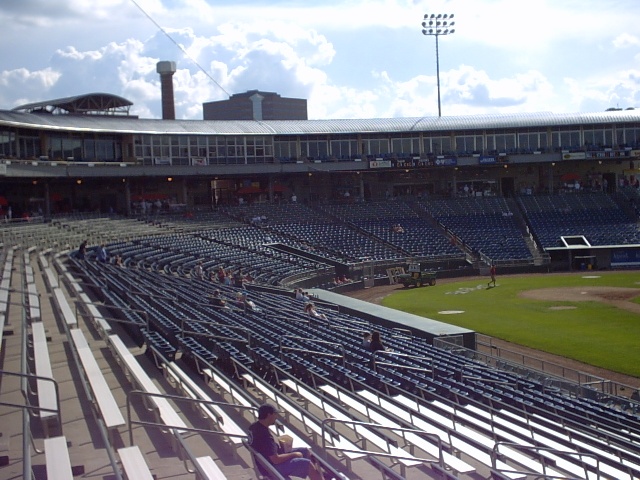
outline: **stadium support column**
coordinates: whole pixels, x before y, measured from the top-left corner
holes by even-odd
[[[44,202],[44,213],[45,217],[47,220],[51,218],[51,201],[50,186],[48,181],[47,180],[44,184],[45,189]]]
[[[182,192],[181,190],[182,202],[183,204],[188,205],[188,188],[187,181],[186,177],[182,179]]]
[[[125,186],[125,211],[127,216],[130,216],[132,214],[131,205],[131,191],[130,182],[123,178],[123,182]]]
[[[451,197],[455,197],[457,194],[457,172],[458,168],[454,167],[452,175],[451,188]]]
[[[422,24],[422,33],[426,36],[435,36],[436,56],[437,82],[438,114],[439,118],[441,115],[440,77],[439,72],[439,46],[438,37],[442,35],[449,35],[455,32],[454,26],[455,22],[450,20],[454,18],[454,14],[425,14]]]

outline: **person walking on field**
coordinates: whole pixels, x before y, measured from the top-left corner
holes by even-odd
[[[488,289],[492,283],[495,288],[496,284],[496,268],[495,264],[492,264],[490,270],[490,275],[491,279],[488,283]]]

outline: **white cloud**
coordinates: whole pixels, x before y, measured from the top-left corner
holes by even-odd
[[[40,99],[41,92],[47,92],[57,83],[61,76],[60,72],[49,67],[42,70],[36,71],[30,71],[24,68],[0,72],[0,102],[5,105],[9,105],[9,109],[26,103],[30,103]]]
[[[638,46],[640,45],[640,40],[637,36],[626,33],[622,33],[616,37],[613,41],[613,45],[615,48],[622,49]]]
[[[228,95],[252,89],[275,91],[283,96],[308,98],[310,118],[421,116],[437,114],[437,94],[432,41],[426,44],[419,28],[423,13],[456,13],[456,34],[441,41],[441,79],[442,107],[444,115],[489,112],[603,110],[616,98],[620,103],[636,103],[640,91],[633,68],[640,59],[640,41],[635,33],[640,13],[632,0],[593,1],[509,0],[435,0],[335,0],[300,2],[262,2],[218,0],[135,0],[160,27],[162,31],[129,0],[25,0],[0,6],[0,21],[5,27],[2,38],[15,47],[5,52],[0,79],[0,109],[22,103],[103,90],[131,99],[138,114],[160,118],[159,79],[154,67],[159,60],[175,60],[178,68],[174,80],[178,118],[201,118],[203,102],[225,99]],[[33,35],[33,25],[38,25],[38,35]]]

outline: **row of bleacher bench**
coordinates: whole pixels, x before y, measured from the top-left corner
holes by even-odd
[[[337,369],[342,350],[357,353],[361,330],[372,326],[335,311],[328,310],[328,323],[309,324],[307,318],[300,318],[297,308],[286,309],[286,302],[294,303],[293,299],[254,291],[249,292],[263,310],[257,313],[215,309],[201,301],[213,287],[207,282],[171,276],[162,279],[163,286],[175,296],[167,299],[166,294],[154,297],[153,273],[106,267],[106,271],[121,284],[135,283],[146,294],[140,307],[151,312],[148,325],[136,327],[149,345],[160,345],[164,354],[174,355],[180,349],[187,358],[193,348],[216,353],[215,364],[264,393],[255,378],[262,378],[273,386],[286,385],[283,380],[293,382],[299,397],[303,381],[316,388],[312,395],[324,397],[337,392],[344,410],[345,388],[362,396],[369,390],[394,399],[396,408],[406,408],[410,401],[405,399],[402,407],[396,397],[401,394],[413,402],[417,416],[425,403],[430,414],[440,410],[442,438],[451,451],[467,452],[468,457],[483,458],[485,467],[508,471],[508,465],[493,462],[492,452],[495,448],[504,453],[504,444],[517,438],[520,447],[511,453],[513,466],[532,469],[535,462],[541,470],[554,463],[563,471],[584,471],[589,478],[601,470],[616,478],[631,478],[638,473],[640,464],[637,453],[638,418],[625,412],[609,411],[602,405],[592,412],[580,405],[580,416],[568,415],[571,406],[579,405],[578,399],[564,398],[556,393],[534,393],[543,385],[483,366],[432,347],[414,338],[392,337],[393,331],[387,331],[397,352],[407,352],[408,358],[393,357],[394,366],[383,374],[368,367],[371,358],[363,351],[357,356],[343,354],[344,377],[350,381],[332,386],[328,379],[341,378]],[[527,440],[521,437],[526,429],[533,432],[532,421],[540,425],[537,435],[556,424],[568,426],[554,437],[556,445],[570,450],[572,437],[583,444],[566,459],[557,451],[542,455],[543,443],[532,437]],[[521,415],[510,432],[498,434],[494,419],[501,410]],[[176,322],[177,318],[195,319],[199,317],[210,322],[208,330],[198,332],[195,322]],[[251,332],[249,342],[244,336],[221,330],[221,325],[246,329]],[[345,348],[331,348],[320,343],[319,336]],[[481,430],[478,426],[483,415],[492,419]],[[233,287],[217,286],[230,296],[236,291]],[[620,439],[621,428],[628,429],[627,440]],[[416,388],[409,390],[409,385],[420,386],[420,394],[415,396]],[[239,375],[238,364],[250,368]],[[423,376],[409,375],[410,371],[423,371]],[[304,369],[295,368],[304,361],[308,362]],[[526,455],[521,449],[536,451]],[[590,425],[581,425],[586,417]],[[81,268],[93,269],[92,264]]]
[[[138,446],[115,447],[127,424],[98,363],[88,340],[78,322],[79,315],[92,319],[91,323],[109,343],[113,355],[121,361],[128,374],[136,373],[135,382],[151,391],[153,383],[122,341],[112,331],[110,325],[87,296],[74,286],[73,290],[82,306],[70,302],[65,294],[61,279],[68,279],[64,265],[56,260],[55,267],[42,254],[38,258],[44,282],[50,295],[54,318],[50,316],[45,304],[40,300],[49,296],[38,289],[39,277],[31,261],[31,251],[24,252],[16,269],[20,271],[21,286],[12,285],[11,280],[14,269],[14,249],[9,249],[4,256],[4,276],[7,280],[3,285],[5,293],[24,295],[25,300],[22,309],[23,321],[18,321],[29,335],[29,348],[32,370],[26,372],[27,377],[34,379],[34,399],[29,408],[35,412],[42,425],[42,441],[45,457],[46,476],[50,479],[70,479],[83,470],[72,466],[69,447],[74,438],[64,433],[59,388],[54,376],[49,348],[55,326],[62,325],[87,391],[87,396],[94,405],[96,417],[108,433],[103,440],[117,450],[117,464],[113,463],[116,478],[147,479],[154,478]],[[193,473],[200,478],[220,479],[226,477],[210,456],[193,457]],[[168,404],[163,397],[153,399],[159,412],[167,416],[163,421],[178,423],[178,427],[186,426]],[[21,306],[7,295],[5,300],[6,306]],[[179,452],[183,453],[187,450],[182,445]],[[23,435],[33,435],[28,430]]]
[[[235,368],[227,373],[233,372],[238,379],[242,378],[248,381],[245,377],[238,375],[236,370],[238,362],[242,361],[244,365],[260,364],[263,371],[253,371],[253,379],[263,377],[271,382],[275,381],[279,386],[283,383],[278,381],[277,369],[288,371],[293,369],[291,359],[283,354],[281,342],[274,341],[278,336],[277,332],[273,327],[278,324],[275,320],[282,315],[282,309],[277,310],[277,306],[282,304],[282,299],[264,294],[257,302],[270,308],[265,308],[262,315],[255,315],[244,312],[222,312],[198,307],[198,294],[210,287],[207,283],[197,284],[191,280],[169,276],[160,278],[156,272],[133,272],[134,276],[128,277],[127,282],[122,281],[133,273],[127,269],[117,269],[111,272],[110,267],[99,266],[99,268],[106,267],[100,272],[101,278],[96,284],[103,288],[105,284],[105,273],[119,280],[122,285],[138,285],[140,291],[147,289],[146,303],[145,307],[153,306],[160,313],[164,311],[167,322],[164,326],[151,324],[151,328],[145,324],[136,325],[133,330],[138,330],[137,335],[141,335],[149,347],[162,340],[173,346],[176,350],[187,347],[187,341],[180,341],[170,335],[180,332],[179,322],[175,323],[175,318],[180,316],[181,312],[184,317],[186,311],[176,306],[184,306],[189,302],[197,308],[187,312],[192,315],[200,310],[202,319],[217,314],[218,323],[226,324],[230,327],[240,324],[248,329],[260,325],[264,325],[255,337],[256,342],[260,342],[265,352],[276,358],[277,364],[269,357],[266,361],[258,361],[260,356],[257,348],[252,348],[251,344],[242,342],[227,333],[228,338],[224,341],[213,341],[208,345],[219,354],[219,365],[226,369],[230,366]],[[472,389],[473,384],[463,378],[458,379],[451,377],[445,366],[440,369],[445,374],[433,379],[441,384],[434,383],[435,392],[451,391],[455,388],[459,389],[460,394],[453,395],[452,398],[444,398],[448,401],[454,400],[459,404],[470,402],[472,394],[476,394],[485,399],[489,398],[493,401],[497,402],[509,397],[501,397],[501,392],[492,392],[488,387],[495,384],[484,382]],[[308,368],[314,385],[326,387],[321,395],[324,395],[331,385],[327,382],[327,364],[320,364],[315,357],[308,361],[316,369]],[[387,389],[379,394],[397,393],[400,381],[388,376],[383,383]],[[537,398],[529,393],[530,397],[522,394],[523,402],[533,403],[538,402],[547,406],[553,400],[539,396]],[[289,335],[292,331],[292,325],[291,321],[294,316],[294,309],[292,309],[283,320],[287,321],[278,326]],[[164,295],[157,295],[157,286],[159,281],[169,286],[176,296],[168,298]],[[297,330],[299,334],[307,335],[310,329],[309,323],[305,324],[301,318],[295,320],[301,326]],[[612,449],[606,447],[606,443],[611,443],[611,438],[603,442],[602,452],[613,456]],[[296,340],[288,339],[284,346],[291,348],[296,348],[300,347]],[[339,322],[347,318],[337,314],[330,314],[331,322]],[[634,471],[634,460],[626,459],[628,471],[632,475]],[[410,344],[402,343],[401,339],[397,339],[398,343],[397,348],[409,348]],[[235,292],[233,287],[225,288],[227,295]],[[280,379],[293,381],[302,380],[295,377]],[[97,272],[84,272],[85,276],[97,275]],[[198,336],[192,335],[187,337],[193,339],[197,343]],[[615,460],[609,459],[608,461],[614,469]],[[444,352],[437,351],[437,356],[446,356]],[[427,390],[433,396],[429,398],[435,398],[434,391]],[[302,345],[303,349],[309,350],[309,345]],[[541,412],[535,412],[540,415],[545,414],[543,407]],[[346,330],[341,330],[341,340]],[[464,394],[464,387],[468,388],[467,395]],[[359,380],[357,375],[350,380]],[[344,375],[354,375],[353,371]],[[357,336],[352,338],[352,342],[356,341]],[[259,295],[253,291],[251,295]],[[604,412],[596,412],[599,416]],[[313,330],[320,326],[314,325]],[[424,345],[418,347],[423,350]],[[245,371],[243,375],[249,375]],[[619,471],[625,473],[624,469]],[[263,355],[262,360],[267,356]],[[162,315],[157,315],[159,319]],[[423,396],[422,401],[426,400]]]

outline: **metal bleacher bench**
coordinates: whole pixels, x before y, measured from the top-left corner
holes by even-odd
[[[424,425],[424,428],[435,427],[439,430],[448,428],[455,431],[458,435],[448,435],[448,440],[453,448],[463,453],[487,466],[492,466],[491,456],[486,451],[488,447],[486,442],[486,438],[477,434],[470,429],[455,425],[452,419],[444,416],[437,413],[427,405],[423,405],[410,398],[403,395],[398,395],[393,398],[398,404],[412,412],[415,412],[423,415],[428,419],[430,423],[416,417],[413,421],[415,424]],[[496,464],[497,468],[504,470],[511,470],[512,468],[499,459]],[[507,476],[512,479],[520,479],[526,476],[518,473],[508,473]],[[484,446],[486,450],[482,450],[465,439],[466,438]],[[441,402],[433,401],[442,408],[447,408]],[[467,437],[467,433],[472,436]]]
[[[474,467],[451,454],[445,451],[441,452],[436,444],[430,442],[411,432],[407,432],[403,435],[409,443],[422,450],[437,460],[441,453],[446,466],[459,473],[470,473],[475,471]],[[333,387],[325,385],[319,388],[339,400],[368,418],[372,421],[382,425],[396,428],[401,426],[385,416],[378,413],[356,398],[344,392],[339,391]],[[442,439],[447,437],[442,432],[436,432],[433,428],[425,429],[414,423],[411,418],[407,416],[406,412],[381,399],[380,407],[391,414],[408,422],[415,428],[437,436]],[[360,395],[364,398],[370,395],[376,395],[371,392],[362,391]],[[363,397],[362,392],[366,392]]]
[[[29,312],[29,316],[32,321],[36,321],[41,319],[41,315],[40,300],[36,285],[37,284],[29,282],[27,285],[28,298]]]
[[[89,382],[98,411],[106,427],[109,432],[127,424],[107,382],[81,329],[72,329],[70,334],[83,367],[86,376]]]
[[[216,427],[219,431],[227,435],[230,443],[237,447],[242,446],[244,438],[248,438],[246,432],[219,406],[213,403],[201,403],[197,405],[204,416],[210,420],[211,424]],[[212,402],[210,396],[174,362],[169,362],[162,365],[167,377],[174,382],[176,387],[192,399],[207,402]]]
[[[145,392],[155,394],[161,393],[151,379],[137,360],[125,345],[120,337],[116,335],[109,335],[107,340],[110,347],[121,363],[132,383]],[[153,395],[149,397],[149,401],[155,408],[159,416],[159,420],[169,427],[174,436],[178,437],[189,428],[182,419],[166,398]],[[211,461],[207,460],[208,457],[198,457],[194,461],[205,479],[210,480],[221,480],[226,478],[217,467],[211,465]]]
[[[37,376],[53,379],[52,368],[50,360],[45,329],[42,322],[32,322],[33,351],[35,363],[35,372]],[[41,409],[47,409],[40,411],[40,415],[46,434],[48,431],[48,423],[58,419],[58,401],[56,392],[55,383],[51,380],[37,379],[37,390],[38,404]]]
[[[47,480],[72,480],[73,476],[68,448],[66,438],[67,437],[61,436],[46,438],[44,441],[44,446],[46,465]]]
[[[196,458],[196,462],[198,466],[202,471],[205,475],[207,479],[216,480],[222,480],[227,478],[225,475],[210,456],[204,456]]]
[[[161,393],[141,365],[125,345],[120,337],[116,335],[110,335],[108,338],[108,343],[120,361],[132,383],[145,392],[155,394]],[[161,421],[172,429],[175,433],[179,433],[180,428],[188,428],[182,419],[171,405],[166,398],[159,397],[154,395],[149,397],[151,402],[157,410]]]
[[[59,287],[59,284],[58,279],[55,273],[51,267],[48,266],[44,268],[45,277],[49,286],[49,289],[52,290]]]
[[[218,374],[213,370],[209,368],[204,368],[202,371],[204,376],[205,382],[210,385],[212,384],[216,387],[220,393],[224,392],[231,396],[233,403],[247,407],[252,407],[251,403],[241,394],[238,389],[234,387],[232,383],[227,379]]]
[[[357,435],[362,437],[368,442],[374,445],[382,451],[398,457],[396,462],[400,464],[403,476],[405,476],[405,468],[421,465],[423,461],[415,457],[410,453],[394,445],[368,427],[361,425],[346,425],[355,431]],[[392,428],[402,428],[396,423],[392,422],[387,418],[382,415],[377,415],[363,404],[350,395],[340,391],[329,385],[322,385],[320,389],[340,402],[357,411],[361,414],[367,417],[367,421],[379,424],[382,426]],[[288,388],[302,396],[319,407],[325,409],[334,418],[341,420],[352,420],[352,418],[335,409],[329,407],[313,392],[292,380],[287,379],[282,382]],[[406,439],[410,433],[405,433]],[[436,454],[435,459],[439,458]]]
[[[76,328],[78,323],[77,319],[66,298],[62,289],[56,286],[53,291],[55,303],[67,326],[71,329]]]
[[[118,453],[120,458],[123,470],[125,475],[128,480],[155,480],[138,446],[131,446],[118,449]]]
[[[88,313],[91,317],[94,324],[98,330],[101,337],[105,340],[107,340],[108,336],[111,335],[112,331],[110,324],[105,319],[98,309],[92,302],[86,293],[80,293],[79,297]]]
[[[64,279],[67,285],[67,287],[72,295],[78,295],[84,292],[80,284],[73,276],[70,272],[64,272]]]

